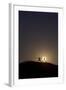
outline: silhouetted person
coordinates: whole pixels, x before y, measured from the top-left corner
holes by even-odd
[[[41,61],[41,58],[39,56],[38,61]]]
[[[44,63],[45,61],[45,56],[44,58]]]

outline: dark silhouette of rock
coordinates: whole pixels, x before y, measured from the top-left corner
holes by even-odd
[[[20,63],[19,66],[19,79],[32,78],[43,78],[48,77],[46,78],[53,77],[58,77],[58,66],[50,63],[45,62],[47,63],[37,62],[32,61],[28,61],[26,62]],[[39,58],[39,60],[40,60],[40,59]]]

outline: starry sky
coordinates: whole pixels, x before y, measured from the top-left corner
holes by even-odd
[[[19,62],[31,60],[37,60],[38,57],[46,56],[47,58],[47,62],[53,63],[54,64],[58,64],[58,13],[50,12],[42,12],[26,11],[19,11]]]

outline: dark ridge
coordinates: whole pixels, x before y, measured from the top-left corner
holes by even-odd
[[[25,62],[19,63],[19,79],[33,78],[45,78],[48,77],[46,78],[53,77],[58,77],[58,65],[55,65],[50,63],[44,62],[46,63],[40,62],[29,61]]]

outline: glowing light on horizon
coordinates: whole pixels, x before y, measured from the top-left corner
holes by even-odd
[[[47,61],[47,57],[45,56],[43,56],[41,60],[44,62],[46,62]]]

